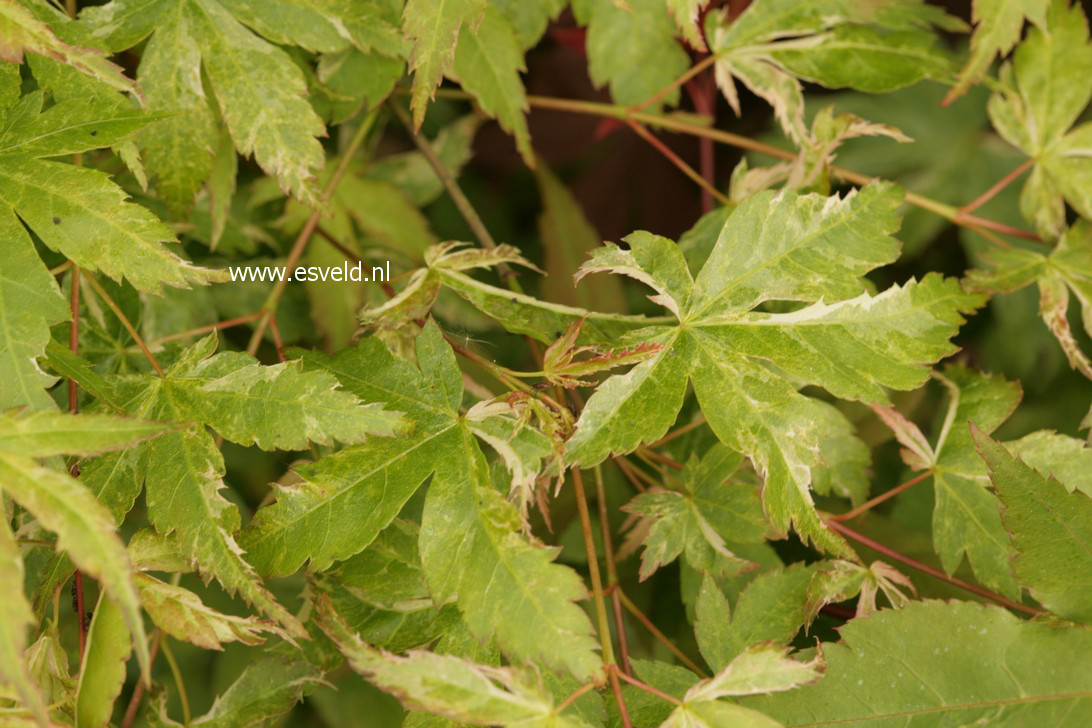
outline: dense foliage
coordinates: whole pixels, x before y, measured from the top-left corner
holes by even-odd
[[[0,725],[289,725],[597,727],[1092,725],[1092,451],[1085,444],[1092,369],[1092,48],[1085,11],[1068,0],[982,0],[946,9],[913,0],[147,0],[0,0],[0,654]]]

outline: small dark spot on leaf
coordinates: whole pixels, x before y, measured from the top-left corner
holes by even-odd
[[[54,224],[60,224],[61,220],[59,217],[53,217],[52,220]]]
[[[516,297],[512,297],[511,300],[512,303],[517,303],[518,299]]]
[[[97,130],[93,130],[89,133],[92,137],[97,136]]]

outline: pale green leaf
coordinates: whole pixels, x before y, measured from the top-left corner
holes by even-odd
[[[397,695],[410,707],[429,710],[459,721],[484,725],[577,727],[584,724],[566,720],[546,723],[555,713],[552,699],[532,673],[523,673],[515,669],[481,665],[453,656],[416,651],[400,656],[375,649],[361,640],[332,608],[328,602],[320,601],[318,615],[320,625],[346,655],[353,668],[384,689]]]
[[[765,533],[765,525],[756,486],[734,475],[742,461],[742,456],[716,444],[700,459],[692,458],[681,473],[682,490],[643,493],[625,506],[625,510],[652,520],[645,538],[640,577],[645,580],[657,569],[684,553],[690,566],[714,575],[722,576],[753,568],[752,564],[732,553],[726,541],[745,543],[761,542]]]
[[[39,725],[50,724],[45,700],[29,674],[24,658],[26,646],[27,631],[34,623],[32,610],[23,593],[24,571],[23,560],[5,515],[0,526],[0,583],[7,585],[7,594],[0,604],[0,680],[14,688],[20,699]]]
[[[9,411],[0,414],[0,453],[36,458],[42,458],[60,454],[93,455],[112,450],[120,450],[130,445],[151,439],[171,429],[172,425],[135,419],[93,414],[64,414],[53,412],[44,412],[21,414]]]
[[[69,318],[68,307],[56,283],[36,254],[31,240],[15,215],[7,210],[0,210],[0,236],[5,242],[0,248],[0,353],[6,374],[0,380],[0,410],[21,406],[42,409],[52,407],[52,400],[43,390],[55,380],[39,368],[36,359],[43,354],[50,339],[49,327]]]
[[[684,702],[689,704],[716,700],[721,697],[752,695],[785,691],[815,682],[821,677],[824,666],[822,659],[818,658],[808,662],[800,662],[789,657],[789,648],[769,645],[754,645],[744,650],[713,677],[698,683],[689,689],[684,698]]]
[[[124,91],[136,91],[136,83],[124,76],[122,68],[106,60],[105,54],[100,50],[72,45],[56,35],[55,31],[66,25],[68,21],[61,13],[43,2],[34,2],[30,9],[16,0],[4,0],[0,5],[0,60],[18,64],[22,62],[24,52],[39,54],[70,65],[82,72],[114,88]]]
[[[578,0],[572,4],[578,22],[587,27],[586,49],[588,57],[588,72],[596,86],[609,86],[613,100],[620,105],[640,104],[668,85],[684,72],[689,65],[686,53],[674,39],[676,28],[664,0],[628,0],[624,4],[608,0]],[[673,88],[652,108],[661,104],[676,105],[679,98],[679,89]]]
[[[167,634],[181,641],[189,642],[204,649],[220,650],[224,642],[237,641],[247,645],[257,645],[263,642],[262,632],[279,633],[278,629],[271,623],[251,617],[243,617],[221,613],[205,605],[196,594],[184,588],[163,582],[145,574],[135,574],[134,580],[140,594],[142,605],[154,623]]]
[[[419,128],[424,118],[426,108],[444,74],[453,62],[461,29],[465,24],[473,30],[480,23],[486,8],[486,0],[408,0],[403,15],[402,28],[406,38],[414,42],[409,61],[414,77],[411,101],[415,126]]]
[[[971,54],[965,66],[960,72],[957,83],[948,94],[947,101],[953,100],[967,91],[973,83],[985,75],[996,56],[1008,53],[1018,41],[1026,19],[1031,21],[1040,27],[1044,25],[1050,0],[976,0],[973,4],[973,19],[976,25],[971,41]]]
[[[54,471],[17,455],[0,455],[0,487],[40,522],[43,527],[57,534],[59,548],[65,551],[81,570],[99,580],[106,592],[116,603],[135,644],[142,671],[147,673],[150,665],[147,642],[137,594],[131,576],[131,569],[125,549],[115,533],[112,516],[80,482],[66,474]]]
[[[462,87],[473,94],[483,112],[497,119],[502,127],[514,136],[517,148],[526,163],[533,168],[535,163],[526,117],[529,107],[519,73],[526,70],[515,32],[504,16],[492,6],[487,6],[479,24],[475,27],[464,25],[459,34],[459,40],[454,57],[453,69]]]
[[[1082,669],[1065,669],[1065,665],[1083,664],[1084,656],[1092,646],[1092,633],[1085,629],[1067,629],[1022,620],[1002,608],[969,602],[927,601],[896,610],[883,610],[865,619],[852,620],[840,629],[841,642],[824,646],[827,668],[823,678],[815,685],[768,697],[743,699],[742,703],[786,724],[835,725],[853,724],[929,726],[987,724],[1017,726],[1042,724],[1061,727],[1085,725],[1092,706],[1092,674]]]
[[[98,600],[87,635],[87,643],[80,669],[80,676],[75,700],[76,728],[99,728],[108,724],[117,698],[120,694],[126,678],[126,664],[131,653],[131,638],[123,614],[107,595],[103,593]]]

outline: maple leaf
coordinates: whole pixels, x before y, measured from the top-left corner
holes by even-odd
[[[435,602],[442,604],[455,599],[470,630],[481,639],[494,638],[503,651],[521,658],[534,658],[585,680],[601,667],[587,617],[573,602],[586,593],[576,573],[552,562],[556,554],[524,539],[518,510],[494,489],[488,464],[475,438],[483,431],[458,412],[463,400],[463,385],[454,355],[435,322],[428,323],[416,341],[417,367],[390,352],[378,339],[371,338],[331,359],[307,356],[308,363],[337,376],[344,387],[367,401],[377,397],[403,412],[414,428],[408,436],[345,449],[300,470],[301,483],[280,489],[277,502],[259,511],[240,539],[263,574],[291,574],[310,558],[313,570],[320,571],[363,550],[387,527],[422,483],[432,474],[421,521],[420,550],[424,572]]]
[[[983,584],[1013,597],[1019,596],[1019,588],[1010,564],[1011,557],[1008,537],[1003,526],[996,495],[990,490],[986,469],[975,448],[968,422],[987,435],[1002,425],[1015,410],[1022,396],[1021,386],[996,375],[988,375],[953,364],[934,376],[945,385],[949,395],[948,409],[933,445],[915,425],[892,409],[879,412],[904,446],[903,458],[913,469],[931,472],[934,481],[935,503],[932,520],[933,544],[944,568],[950,575],[958,568],[965,554],[976,576]],[[1092,484],[1083,468],[1092,456],[1079,440],[1051,431],[1034,432],[1007,444],[1039,472],[1056,474],[1069,488],[1092,492]]]
[[[628,237],[629,251],[610,245],[595,254],[583,270],[612,270],[651,284],[659,301],[677,316],[678,325],[650,327],[639,332],[643,340],[660,344],[664,349],[629,372],[606,380],[588,401],[567,448],[568,461],[588,466],[661,437],[675,420],[690,380],[714,432],[726,445],[749,456],[764,479],[763,504],[774,527],[782,531],[791,526],[823,549],[846,555],[850,550],[820,524],[810,496],[811,467],[819,462],[819,422],[830,415],[763,361],[804,382],[822,386],[836,396],[870,402],[886,402],[885,388],[913,389],[929,376],[924,366],[954,351],[948,341],[962,320],[959,314],[977,308],[982,299],[964,292],[956,282],[933,276],[873,295],[866,293],[862,274],[896,256],[894,207],[899,197],[893,188],[875,184],[845,198],[763,193],[746,200],[728,217],[712,254],[693,281],[681,253],[673,242],[643,233]],[[755,306],[776,299],[811,304],[781,315],[752,311]]]
[[[1073,126],[1092,97],[1092,45],[1089,41],[1088,21],[1080,5],[1054,1],[1047,8],[1035,10],[1041,17],[1001,70],[1001,85],[990,98],[988,109],[992,125],[1004,139],[1034,160],[1035,165],[1023,188],[1020,200],[1021,213],[1047,237],[1057,237],[1066,225],[1063,199],[1084,216],[1092,215],[1092,197],[1088,192],[1092,171],[1086,152],[1092,133],[1092,123]]]

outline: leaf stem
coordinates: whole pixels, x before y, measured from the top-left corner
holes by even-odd
[[[454,177],[436,153],[430,142],[416,131],[408,114],[398,103],[392,100],[387,105],[404,127],[423,156],[438,177],[462,216],[482,245],[488,249],[494,249],[497,244],[474,207],[462,191]],[[497,267],[498,273],[512,291],[523,293],[522,287],[515,278],[515,273],[507,263],[499,263]]]
[[[1035,164],[1035,159],[1029,158],[979,196],[959,209],[958,215],[965,215],[970,213],[982,206],[1026,171]]]
[[[171,334],[149,342],[149,346],[159,346],[165,343],[172,341],[200,335],[229,328],[256,320],[263,314],[259,312],[249,314],[226,320],[212,324],[202,326]]]
[[[598,625],[599,636],[603,658],[609,669],[615,662],[603,589],[588,506],[582,476],[579,468],[571,468],[575,495],[587,557]]]
[[[828,517],[824,521],[829,527],[847,537],[885,556],[940,580],[1017,611],[1034,616],[1043,614],[1042,610],[1019,603],[979,586],[948,575],[941,571],[904,555],[867,537]]]
[[[635,473],[631,470],[632,466],[621,456],[613,456],[612,460],[621,472],[637,491],[642,493],[647,491],[647,487],[640,481]]]
[[[633,677],[624,674],[619,671],[618,675],[621,679],[639,689],[649,693],[676,705],[682,705],[681,701],[676,698],[653,687]]]
[[[646,446],[650,449],[657,449],[705,424],[706,420],[704,414],[699,414],[688,424],[681,426],[666,434],[658,440]]]
[[[70,309],[69,348],[73,354],[77,354],[79,345],[80,299],[80,268],[73,263],[70,281]],[[78,655],[82,662],[86,647],[87,629],[84,617],[85,613],[83,575],[77,568],[74,575],[73,589],[75,593],[74,605],[76,613],[78,636]],[[73,379],[68,380],[68,408],[70,413],[75,414],[78,410],[78,397],[77,382]],[[74,460],[69,471],[72,477],[79,477],[79,467]]]
[[[556,708],[555,713],[561,713],[581,697],[598,686],[597,682],[593,681],[584,684],[564,699]]]
[[[624,120],[631,119],[645,125],[710,139],[728,145],[785,160],[796,158],[792,152],[744,136],[682,120],[675,116],[632,112],[625,107],[605,103],[534,95],[528,95],[527,100],[532,107]],[[957,207],[908,191],[905,196],[906,202],[931,212],[955,224],[970,228],[1000,247],[1010,247],[1004,241],[989,233],[991,230],[1039,241],[1037,234],[971,215],[960,215]],[[864,185],[876,180],[876,178],[837,166],[831,166],[831,173],[842,180],[858,185]],[[437,97],[473,101],[469,93],[453,89],[438,89]]]
[[[93,276],[87,273],[84,277],[98,296],[110,309],[119,320],[160,377],[164,376],[164,371],[134,326],[121,310],[117,304]]]
[[[633,728],[618,678],[620,671],[609,665],[607,669],[608,675],[611,685],[612,691],[619,709],[620,716],[623,724],[623,728]]]
[[[165,636],[162,640],[162,651],[172,674],[179,696],[183,713],[183,725],[188,726],[191,722],[191,715],[187,692],[182,673],[169,645],[169,638]]]
[[[869,510],[928,478],[933,474],[931,470],[919,474],[913,478],[877,496],[845,513],[832,516],[829,519],[841,522],[850,520]]]
[[[594,468],[597,507],[600,521],[602,538],[605,553],[604,558],[607,571],[607,588],[610,592],[616,633],[619,647],[619,662],[621,670],[625,673],[631,673],[628,650],[628,642],[626,636],[621,604],[616,586],[619,582],[617,571],[602,471],[601,465],[597,464]]]
[[[632,601],[619,587],[617,591],[623,605],[636,619],[684,665],[703,678],[709,677],[707,673],[666,637],[652,622]]]
[[[137,712],[146,689],[146,680],[139,680],[136,686],[128,704],[119,728],[130,728],[135,720]],[[149,652],[150,656],[149,665],[149,673],[158,655],[163,637],[162,632],[157,626],[153,633]]]
[[[378,113],[378,107],[371,111],[364,117],[351,138],[334,172],[322,193],[317,207],[312,212],[298,236],[285,262],[285,269],[293,269],[301,256],[308,242],[315,232],[324,209],[348,169],[353,157],[365,140],[375,123]],[[275,285],[260,309],[256,327],[248,344],[247,353],[252,356],[256,354],[268,325],[270,317],[274,315],[280,300],[288,284],[287,276],[283,276]]]
[[[729,198],[717,189],[665,144],[643,126],[631,119],[627,119],[626,124],[639,136],[647,142],[686,176],[700,186],[704,192],[715,198],[722,204],[726,205],[730,203]]]
[[[682,86],[706,69],[714,64],[717,59],[717,55],[711,53],[694,65],[681,75],[637,105],[628,108],[631,113],[639,112],[659,102],[675,89]]]

